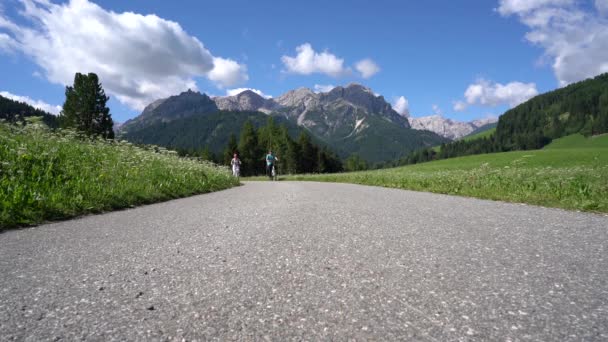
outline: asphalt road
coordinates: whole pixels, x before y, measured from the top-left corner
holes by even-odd
[[[86,340],[99,341],[122,340],[430,340],[534,340],[557,341],[608,340],[608,220],[606,216],[424,193],[341,184],[274,182],[252,182],[236,189],[0,234],[0,341]]]

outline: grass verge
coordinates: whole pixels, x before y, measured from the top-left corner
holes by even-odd
[[[173,152],[160,148],[143,149],[126,142],[108,141],[96,139],[83,139],[71,131],[51,132],[40,124],[36,123],[21,127],[0,123],[0,229],[37,224],[49,220],[63,219],[89,213],[95,213],[224,189],[237,185],[237,181],[226,168],[195,160],[180,158]]]
[[[571,149],[538,150],[478,155],[443,160],[389,169],[349,173],[308,175],[281,176],[283,180],[338,182],[361,184],[465,196],[578,210],[608,213],[608,148],[575,148]]]

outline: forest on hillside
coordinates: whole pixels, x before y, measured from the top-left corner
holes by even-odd
[[[344,169],[338,156],[326,147],[315,144],[308,133],[302,131],[296,139],[292,138],[289,129],[285,124],[277,125],[272,117],[268,117],[266,124],[257,129],[249,119],[245,122],[240,130],[238,141],[235,134],[231,135],[222,153],[214,153],[207,147],[202,149],[188,148],[178,148],[179,155],[198,157],[221,164],[229,165],[234,153],[238,153],[242,163],[241,168],[241,174],[246,177],[265,174],[265,155],[271,149],[278,159],[277,166],[281,174],[312,173],[326,173],[339,172]]]
[[[27,103],[15,101],[7,98],[0,95],[0,118],[11,123],[18,123],[16,122],[24,123],[26,117],[37,116],[42,117],[45,124],[54,128],[58,126],[57,116],[51,114],[33,107]]]
[[[397,165],[413,164],[428,161],[476,154],[537,149],[541,148],[555,139],[576,133],[580,133],[586,136],[608,133],[608,73],[590,79],[572,84],[567,86],[535,97],[507,111],[500,117],[495,133],[489,136],[467,141],[463,140],[441,145],[439,149],[426,148],[415,152],[400,160]]]

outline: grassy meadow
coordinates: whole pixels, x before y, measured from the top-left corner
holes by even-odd
[[[544,148],[547,149],[591,149],[589,148],[598,149],[608,149],[608,134],[590,137],[585,137],[580,134],[573,134],[553,141]]]
[[[569,136],[555,141],[542,150],[524,151],[477,155],[443,160],[389,169],[348,173],[321,175],[297,175],[280,177],[287,180],[340,182],[380,186],[506,201],[578,210],[608,213],[608,135],[589,138]]]
[[[237,185],[238,181],[232,176],[227,168],[196,160],[180,158],[173,151],[152,147],[146,149],[133,146],[131,143],[78,137],[73,131],[61,131],[53,133],[40,123],[34,123],[21,127],[0,123],[0,229],[36,224],[50,220],[63,219],[89,213],[95,213],[224,189]]]
[[[475,134],[466,136],[461,139],[461,140],[466,141],[474,140],[479,138],[488,137],[489,137],[496,132],[496,128],[495,127]]]

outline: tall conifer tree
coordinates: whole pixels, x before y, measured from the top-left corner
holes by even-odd
[[[74,86],[66,86],[66,99],[60,117],[61,126],[73,128],[88,135],[100,135],[104,138],[110,139],[114,139],[113,125],[113,121],[106,105],[109,98],[105,93],[100,83],[97,75],[93,73],[86,75],[77,72],[74,79]]]

